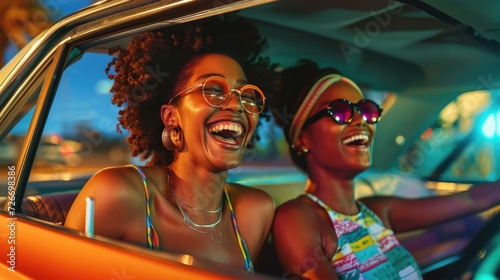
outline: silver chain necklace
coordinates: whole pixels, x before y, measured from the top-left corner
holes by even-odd
[[[196,208],[188,204],[179,198],[177,196],[175,192],[173,187],[170,182],[170,169],[167,175],[167,181],[170,187],[175,201],[183,217],[183,221],[186,226],[192,230],[200,233],[205,234],[209,233],[211,240],[219,244],[222,240],[223,236],[221,231],[216,229],[220,223],[222,219],[222,215],[223,199],[221,201],[219,208],[215,210],[205,210]],[[217,221],[213,223],[209,224],[199,224],[194,222],[184,211],[181,206],[179,202],[183,204],[196,211],[212,214],[219,213],[219,217]],[[202,230],[198,228],[203,228],[214,229],[208,231]]]
[[[221,202],[219,208],[215,210],[207,210],[196,208],[190,205],[181,199],[176,196],[175,192],[173,192],[175,197],[178,202],[180,202],[186,206],[196,211],[197,211],[210,214],[218,213],[222,209],[223,205],[223,201],[221,199]]]

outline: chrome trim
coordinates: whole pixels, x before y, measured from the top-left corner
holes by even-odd
[[[19,86],[17,86],[15,91],[9,96],[8,100],[2,108],[0,112],[0,123],[9,123],[15,121],[17,117],[16,111],[18,108],[18,106],[22,106],[23,101],[27,100],[35,94],[36,88],[31,91],[25,91],[36,83],[41,77],[40,75],[44,73],[44,68],[46,68],[52,59],[56,48],[53,48],[48,52],[40,62],[36,64],[35,68],[22,80]],[[4,126],[6,125],[0,127],[0,137],[6,133],[6,130],[11,128],[11,126]]]

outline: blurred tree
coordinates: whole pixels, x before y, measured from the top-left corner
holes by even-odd
[[[9,44],[13,44],[19,51],[23,47],[34,37],[53,24],[53,22],[49,16],[46,9],[36,0],[2,0],[0,3],[0,67],[4,65],[5,54]]]

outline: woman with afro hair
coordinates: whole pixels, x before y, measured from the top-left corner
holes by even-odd
[[[240,165],[245,147],[250,143],[265,103],[264,86],[274,67],[260,55],[266,42],[252,25],[236,17],[224,16],[175,26],[137,36],[123,49],[118,48],[110,50],[115,57],[105,71],[114,81],[112,88],[112,103],[120,107],[117,129],[126,129],[130,133],[127,140],[132,148],[132,155],[148,161],[147,166],[140,167],[132,165],[106,168],[96,173],[83,188],[69,212],[65,226],[84,231],[85,197],[93,197],[95,202],[95,234],[147,247],[150,249],[185,254],[243,268],[249,271],[253,270],[253,262],[267,239],[274,215],[274,206],[271,197],[259,190],[225,182],[229,170]]]

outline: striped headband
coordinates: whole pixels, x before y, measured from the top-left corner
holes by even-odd
[[[312,87],[304,99],[296,113],[291,123],[288,136],[292,145],[294,145],[305,122],[309,116],[314,106],[323,93],[332,85],[340,81],[343,81],[348,83],[361,93],[361,91],[357,85],[351,80],[347,78],[337,74],[329,74],[320,78]]]

